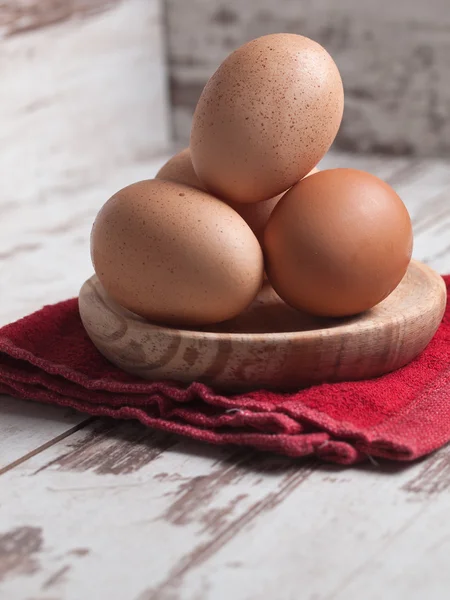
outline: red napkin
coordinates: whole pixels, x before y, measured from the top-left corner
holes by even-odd
[[[187,387],[167,382],[148,382],[120,371],[100,355],[85,333],[79,316],[77,300],[72,299],[43,309],[27,317],[0,329],[0,392],[24,399],[69,406],[92,415],[137,419],[148,426],[215,444],[238,444],[276,452],[295,457],[315,455],[325,460],[345,464],[351,464],[372,457],[384,457],[397,460],[409,461],[431,452],[450,440],[450,310],[449,305],[437,334],[423,354],[409,365],[395,372],[373,380],[319,385],[295,393],[283,394],[260,390],[240,395],[222,396],[203,384],[194,383]],[[446,285],[450,287],[450,276],[446,276]]]

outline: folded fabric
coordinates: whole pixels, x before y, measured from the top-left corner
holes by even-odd
[[[383,457],[395,460],[409,461],[431,452],[450,440],[450,310],[448,306],[441,326],[427,349],[408,366],[379,378],[367,381],[324,384],[286,394],[260,390],[238,395],[223,395],[200,383],[187,386],[165,381],[149,382],[123,372],[111,364],[97,351],[84,331],[79,315],[77,299],[71,299],[44,309],[0,329],[0,392],[19,398],[71,407],[91,415],[138,419],[147,426],[215,444],[238,444],[297,457],[312,455],[337,463],[350,464],[372,457]],[[450,276],[446,276],[446,286],[450,287]]]

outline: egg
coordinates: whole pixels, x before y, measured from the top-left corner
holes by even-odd
[[[251,203],[269,199],[281,194],[307,175],[326,153],[335,138],[342,119],[344,99],[342,82],[337,66],[324,48],[308,38],[293,34],[273,34],[256,39],[239,48],[224,61],[208,82],[201,95],[193,118],[190,146],[194,170],[205,188],[221,198],[234,202]]]
[[[413,239],[411,222],[407,209],[397,194],[388,184],[371,174],[353,169],[334,169],[322,171],[303,180],[290,189],[277,204],[266,226],[263,245],[269,281],[282,299],[295,308],[317,315],[334,317],[354,315],[370,309],[389,295],[404,277],[411,258]]]
[[[262,251],[257,239],[243,219],[225,203],[203,191],[174,182],[158,180],[148,180],[133,184],[121,190],[106,202],[95,220],[91,236],[91,255],[95,271],[106,292],[123,307],[151,321],[180,326],[197,326],[220,322],[238,315],[254,300],[262,285],[264,268]]]
[[[186,148],[168,160],[166,164],[158,171],[156,178],[181,183],[202,190],[206,190],[198,178],[194,170],[191,157],[190,149]],[[262,242],[262,238],[267,221],[273,209],[283,194],[280,194],[274,198],[251,204],[247,204],[232,202],[227,202],[247,223],[254,233],[259,241]],[[308,175],[318,172],[317,167],[314,167]]]
[[[190,149],[186,148],[169,159],[159,170],[155,178],[170,181],[181,183],[201,190],[206,190],[198,178],[194,170],[192,163]]]
[[[256,236],[258,240],[262,243],[265,228],[274,208],[282,197],[284,194],[280,194],[273,198],[255,203],[244,203],[228,201],[227,203],[246,221]],[[319,171],[315,166],[311,172],[306,175],[306,177]]]

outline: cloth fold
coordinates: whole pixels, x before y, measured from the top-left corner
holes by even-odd
[[[205,385],[197,383],[186,386],[169,382],[149,382],[123,372],[109,363],[94,347],[84,330],[79,315],[77,298],[42,308],[33,314],[0,329],[0,393],[23,399],[67,406],[92,415],[137,419],[148,426],[215,444],[239,444],[296,457],[314,455],[324,460],[344,464],[352,464],[371,457],[383,457],[395,460],[410,461],[433,451],[450,440],[450,310],[448,306],[441,326],[427,349],[412,363],[395,372],[373,380],[319,385],[293,393],[285,394],[262,390],[238,395],[221,395]],[[446,276],[446,286],[450,288],[450,276]]]

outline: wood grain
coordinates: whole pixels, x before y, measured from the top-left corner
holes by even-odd
[[[116,190],[140,177],[147,178],[152,171],[152,157],[167,147],[169,135],[161,13],[159,0],[127,0],[108,4],[108,10],[85,13],[83,18],[67,19],[51,26],[0,38],[0,79],[2,86],[0,108],[0,171],[9,174],[0,180],[0,206],[2,229],[0,244],[0,269],[5,277],[13,278],[10,294],[17,294],[14,301],[3,300],[2,305],[13,308],[35,297],[26,287],[35,267],[8,271],[7,265],[24,258],[39,264],[40,289],[53,290],[61,279],[45,268],[47,245],[71,239],[75,246],[68,254],[77,257],[78,264],[89,257],[71,235],[90,227],[97,208]],[[107,2],[66,0],[51,3],[65,11],[107,7]],[[18,6],[25,11],[41,11],[48,15],[49,1],[26,0],[8,4],[8,10]],[[30,209],[18,223],[17,216],[26,205]],[[4,4],[0,10],[0,19],[9,18]],[[60,249],[61,263],[67,251]]]
[[[86,420],[86,416],[71,410],[62,410],[58,407],[47,405],[42,406],[35,403],[23,401],[0,395],[0,474],[37,449],[42,448],[47,444],[59,441],[60,436],[69,435],[73,432],[73,427],[78,427]],[[27,431],[26,435],[21,435],[22,431]],[[20,428],[17,424],[20,419]]]
[[[249,309],[234,319],[207,329],[190,331],[154,325],[123,309],[109,298],[96,277],[91,278],[80,291],[79,304],[81,318],[88,334],[101,353],[122,369],[148,379],[167,379],[187,382],[202,381],[220,387],[236,389],[259,388],[294,389],[319,382],[361,379],[377,376],[405,365],[418,355],[430,341],[442,319],[446,302],[446,290],[442,278],[423,264],[413,261],[403,281],[387,299],[370,311],[348,319],[318,319],[290,308],[277,296],[269,284],[265,284],[259,295]]]
[[[41,28],[56,23],[62,22],[74,17],[86,17],[109,9],[124,0],[4,0],[0,0],[0,32],[3,37],[7,37],[16,34]]]
[[[0,552],[4,575],[0,585],[0,597],[13,600],[76,600],[91,598],[94,588],[96,600],[210,600],[315,599],[414,600],[447,598],[450,584],[448,565],[450,530],[448,522],[448,477],[450,462],[448,447],[407,468],[382,463],[347,470],[249,452],[210,447],[189,441],[178,441],[161,452],[166,441],[138,424],[98,421],[58,441],[57,437],[74,425],[66,420],[64,409],[8,400],[0,411],[0,458],[24,459],[0,476],[0,535],[7,553],[14,547],[14,564]],[[142,161],[110,167],[96,180],[87,167],[68,180],[51,175],[40,181],[32,172],[12,194],[0,194],[2,225],[0,251],[9,254],[0,264],[2,287],[0,322],[7,322],[43,305],[76,294],[81,282],[89,276],[89,230],[97,208],[115,189],[141,178],[152,176],[167,159],[163,156],[154,163]],[[350,166],[368,170],[390,182],[407,204],[416,226],[415,256],[443,272],[450,272],[449,240],[450,204],[438,224],[432,217],[433,210],[445,210],[445,195],[450,193],[450,166],[448,161],[356,156],[332,152],[324,159],[323,168]],[[25,248],[38,243],[39,249]]]
[[[76,445],[68,452],[54,461],[43,466],[41,470],[55,466],[64,470],[93,471],[99,474],[123,475],[137,471],[176,444],[178,440],[173,436],[138,427],[133,423],[126,422],[118,425],[115,421],[99,420],[90,433],[88,437],[83,439],[81,445]]]
[[[434,454],[423,463],[419,472],[402,487],[405,491],[424,496],[436,495],[446,491],[450,488],[450,446],[447,446],[440,451]]]
[[[38,563],[34,557],[42,547],[42,533],[40,528],[27,526],[14,529],[4,534],[0,535],[0,582],[7,576],[12,574],[33,575],[38,569]]]
[[[12,593],[21,584],[24,595],[40,591],[51,575],[67,565],[72,568],[66,572],[66,580],[59,582],[59,592],[68,598],[84,597],[93,583],[97,584],[104,576],[92,578],[91,567],[100,561],[109,560],[126,548],[127,556],[133,556],[133,578],[124,580],[119,573],[108,572],[108,599],[136,598],[152,585],[151,597],[162,597],[171,589],[177,589],[188,571],[199,567],[244,527],[250,526],[281,503],[292,490],[308,480],[317,463],[305,463],[303,467],[279,457],[240,450],[210,449],[184,441],[137,469],[127,473],[98,471],[93,460],[89,469],[82,470],[63,459],[76,448],[82,453],[93,446],[93,431],[80,431],[73,438],[47,450],[3,477],[3,482],[10,488],[12,473],[22,473],[21,481],[38,478],[41,483],[27,512],[29,522],[41,521],[42,501],[46,504],[45,512],[53,522],[42,527],[43,544],[36,557],[41,567],[31,576],[24,580],[11,574],[6,577],[0,591]],[[0,514],[0,530],[10,531],[21,518],[26,501],[20,483],[14,492],[22,507],[11,508],[8,517]],[[104,459],[105,441],[111,434],[96,430],[97,453],[92,453],[100,466]],[[70,505],[70,513],[81,511],[86,515],[95,510],[95,519],[79,520],[76,530],[72,530],[72,518],[68,519],[66,511]],[[99,533],[106,527],[117,541],[105,547]],[[138,423],[127,423],[128,431],[143,436],[150,434]],[[119,434],[116,439],[121,446],[124,459],[135,451],[126,443],[121,443]],[[178,537],[182,531],[191,531],[196,539]],[[99,512],[95,507],[101,495],[105,507]],[[86,547],[89,551],[81,556],[73,550]],[[85,575],[91,573],[88,581]]]
[[[105,473],[95,467],[105,462],[105,441],[114,440],[114,432],[94,425],[40,454],[3,476],[3,497],[8,503],[8,514],[0,513],[0,532],[11,537],[21,528],[39,530],[40,545],[32,551],[33,572],[26,575],[11,569],[0,584],[4,598],[45,598],[51,593],[66,600],[88,597],[93,586],[98,587],[98,600],[171,600],[275,598],[297,598],[300,579],[304,598],[345,598],[356,587],[360,597],[396,599],[405,595],[416,600],[423,597],[424,585],[416,592],[402,575],[402,565],[414,565],[415,573],[432,573],[424,588],[435,595],[449,583],[448,572],[444,567],[448,549],[444,516],[448,502],[446,490],[421,495],[406,488],[423,470],[423,463],[404,468],[376,466],[345,471],[337,467],[324,467],[313,461],[296,461],[249,451],[207,447],[184,440],[139,468],[125,473]],[[146,436],[144,426],[129,422],[115,440],[122,445],[124,459],[134,450],[122,440],[126,426],[130,437]],[[85,470],[63,458],[76,452],[87,453],[92,457],[91,467]],[[378,588],[367,594],[362,586],[377,571]],[[33,503],[28,502],[27,491],[34,484]],[[18,553],[27,555],[28,543]],[[387,589],[382,582],[391,581]]]

